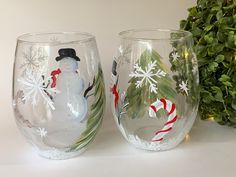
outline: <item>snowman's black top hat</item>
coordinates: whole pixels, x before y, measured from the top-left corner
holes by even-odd
[[[76,51],[74,49],[70,48],[61,48],[63,49],[59,49],[58,53],[59,55],[60,56],[56,57],[56,61],[59,61],[64,58],[69,57],[75,59],[76,61],[80,61],[80,59],[77,55],[76,57]]]

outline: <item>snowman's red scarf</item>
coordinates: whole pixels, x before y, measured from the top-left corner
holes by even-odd
[[[117,106],[119,98],[119,94],[117,90],[117,84],[113,84],[115,85],[111,88],[111,90],[115,97],[114,104],[115,108]]]
[[[51,76],[53,83],[52,81],[51,88],[54,88],[56,85],[56,79],[57,81],[56,75],[59,75],[61,72],[60,68],[57,69],[51,72]]]

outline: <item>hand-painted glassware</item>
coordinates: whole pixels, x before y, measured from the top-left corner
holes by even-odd
[[[67,32],[69,33],[49,33],[29,34],[23,35],[18,38],[15,56],[13,86],[13,107],[17,124],[21,132],[26,138],[35,148],[41,156],[52,159],[66,159],[77,155],[84,151],[89,143],[93,140],[101,123],[105,105],[105,92],[102,69],[100,63],[99,55],[96,44],[95,37],[89,34],[85,33]]]
[[[193,51],[193,45],[191,33],[185,31],[173,30],[147,29],[145,30],[133,30],[125,31],[120,33],[121,43],[118,52],[113,61],[111,85],[112,107],[112,111],[117,124],[125,139],[136,147],[147,150],[158,151],[170,149],[179,144],[190,130],[193,124],[197,114],[199,98],[199,90],[198,67],[197,60]]]

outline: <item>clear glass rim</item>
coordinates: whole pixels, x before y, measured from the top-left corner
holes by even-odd
[[[90,33],[77,31],[66,31],[64,32],[40,32],[26,33],[21,35],[17,37],[17,42],[30,43],[35,43],[42,44],[47,45],[45,44],[51,45],[55,45],[55,42],[51,42],[32,40],[27,39],[27,38],[37,36],[54,35],[70,35],[85,36],[83,37],[85,38],[81,39],[69,40],[71,41],[56,43],[62,45],[60,44],[74,43],[87,42],[85,41],[95,40],[95,36]]]
[[[153,28],[146,28],[142,29],[131,29],[123,31],[122,31],[119,33],[118,34],[121,39],[132,40],[140,41],[144,40],[149,41],[176,41],[180,40],[184,38],[192,37],[192,33],[188,31],[182,30],[169,29]],[[140,33],[141,32],[150,32],[155,33],[153,32],[160,33],[169,33],[169,34],[173,33],[182,34],[182,37],[177,39],[172,39],[169,37],[143,37],[131,36],[138,33]]]

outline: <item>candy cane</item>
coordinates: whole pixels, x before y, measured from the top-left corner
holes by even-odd
[[[149,109],[149,113],[150,117],[155,117],[157,112],[161,109],[163,109],[167,111],[168,113],[168,119],[166,123],[165,123],[163,128],[155,133],[156,135],[152,138],[152,142],[158,142],[162,141],[164,136],[170,132],[173,128],[173,126],[175,122],[177,119],[176,111],[176,107],[175,104],[168,100],[162,98],[158,100],[150,105]]]

